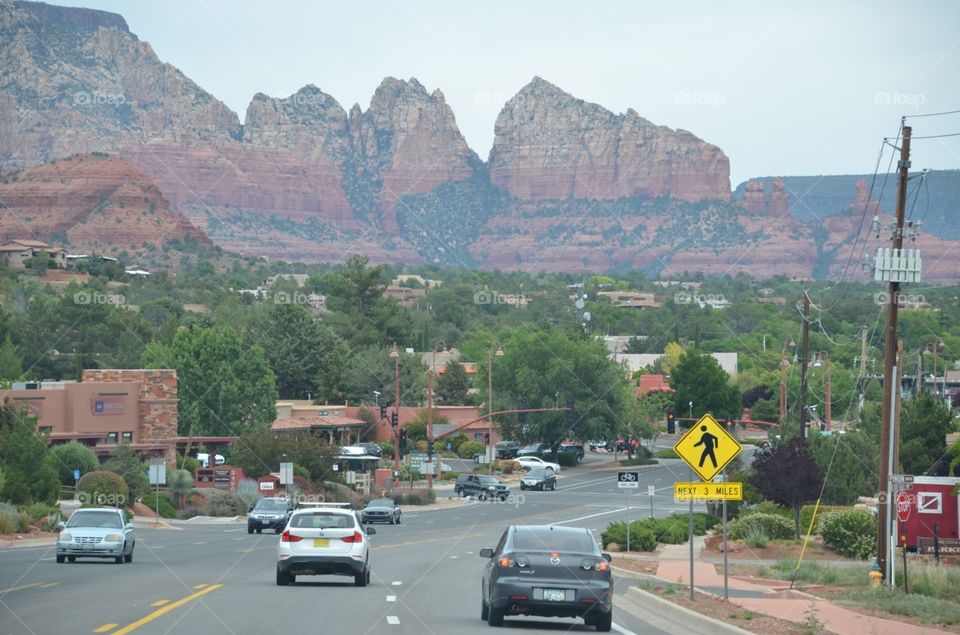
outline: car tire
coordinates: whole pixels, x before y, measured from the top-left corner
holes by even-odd
[[[262,528],[257,528],[256,531],[257,534],[261,534],[262,532]]]
[[[477,495],[477,500],[482,501],[486,500],[487,496],[485,492],[483,491],[479,491]]]
[[[119,555],[121,556],[116,556],[114,559],[116,564],[123,564],[125,560],[125,556],[123,555]]]
[[[56,562],[59,564],[61,564],[65,562],[65,556],[61,555],[57,555],[56,558]]]
[[[609,612],[600,614],[593,622],[593,624],[598,632],[610,632],[612,628],[612,610]]]
[[[555,491],[556,487],[556,483],[554,481],[551,485],[550,489],[551,491]]]
[[[125,555],[124,558],[125,563],[132,563],[135,544],[136,543],[134,543],[131,548],[130,553]]]
[[[491,604],[488,610],[488,624],[493,627],[498,627],[503,625],[505,614],[505,609],[496,607]]]
[[[506,501],[507,500],[507,496],[502,494],[499,496],[499,500],[502,502]]]
[[[396,524],[401,524],[401,517],[399,516],[397,516],[396,520]]]
[[[248,527],[247,529],[247,533],[249,534],[253,534],[254,532],[253,528],[252,527]]]
[[[370,576],[370,572],[369,568],[365,568],[360,574],[355,575],[355,587],[364,587],[369,584]]]
[[[456,487],[455,492],[458,498],[462,498],[464,497],[464,493],[462,489],[461,488],[457,488]]]
[[[396,523],[396,519],[393,517],[392,516],[389,520],[389,524],[394,524]]]
[[[282,571],[278,565],[276,572],[276,586],[286,586],[290,584],[291,580],[291,576],[287,573]]]
[[[67,559],[68,563],[75,563],[76,559],[76,557],[74,556],[67,556]]]
[[[481,600],[481,620],[487,621],[489,616],[489,606],[485,601]]]

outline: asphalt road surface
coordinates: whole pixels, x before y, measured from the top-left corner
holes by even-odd
[[[406,506],[400,526],[379,525],[372,541],[372,582],[367,588],[354,588],[352,578],[301,576],[292,587],[275,586],[276,536],[270,533],[247,535],[244,522],[178,522],[173,529],[138,527],[133,563],[120,565],[96,559],[56,565],[54,547],[0,550],[0,634],[105,633],[110,635],[174,633],[233,634],[317,632],[350,634],[359,633],[495,633],[480,617],[481,547],[493,547],[508,524],[559,524],[592,528],[598,534],[612,521],[626,519],[627,492],[616,485],[616,471],[595,470],[611,457],[590,453],[580,467],[563,469],[555,492],[521,492],[514,487],[514,499],[507,502],[458,501],[443,509],[421,511]],[[639,487],[631,492],[631,519],[650,516],[649,484],[656,487],[653,513],[659,517],[689,509],[672,500],[673,481],[690,479],[690,470],[673,460],[666,465],[640,468]],[[682,633],[682,628],[636,610],[643,620],[624,609],[629,602],[622,596],[632,579],[617,576],[614,633]],[[514,617],[505,621],[505,632],[596,632],[576,619]]]

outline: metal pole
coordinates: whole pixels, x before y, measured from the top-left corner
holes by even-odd
[[[427,450],[428,458],[428,464],[431,466],[427,476],[428,484],[428,489],[433,489],[433,479],[434,475],[433,460],[433,388],[433,384],[432,379],[435,366],[435,350],[431,360],[431,367],[428,372],[428,419],[427,428],[428,446]]]
[[[689,535],[690,572],[690,589],[689,594],[690,600],[694,600],[694,530],[693,507],[693,500],[691,497],[689,505],[689,527],[688,531]]]
[[[728,562],[727,539],[727,501],[724,497],[722,504],[722,516],[723,538],[723,545],[724,589],[724,598],[725,600],[729,599],[728,590]]]
[[[488,419],[487,450],[489,469],[489,473],[493,475],[493,453],[491,444],[493,440],[492,436],[493,426],[492,411],[493,413],[492,382],[492,363],[493,353],[492,349],[488,349]]]
[[[650,497],[650,518],[653,519],[654,517],[654,496],[653,489],[652,491],[651,489],[649,499]]]
[[[886,583],[893,587],[893,557],[886,557],[886,551],[889,547],[891,528],[890,523],[892,511],[892,481],[889,476],[894,473],[894,443],[896,436],[896,423],[894,415],[896,408],[895,403],[898,391],[895,387],[891,390],[889,404],[891,416],[889,423],[889,434],[887,452],[886,479],[886,504],[881,506],[881,522],[883,523],[885,555],[883,569]],[[892,370],[893,377],[897,377],[897,365],[895,361]]]
[[[804,290],[803,316],[802,335],[802,352],[799,397],[800,421],[800,435],[802,439],[807,440],[807,408],[808,386],[807,380],[809,348],[809,313],[810,301],[806,290]]]
[[[627,502],[626,516],[627,524],[627,551],[629,554],[630,548],[630,488],[626,488]]]

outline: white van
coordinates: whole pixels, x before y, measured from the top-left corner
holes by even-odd
[[[196,457],[201,467],[209,467],[209,453],[198,453]],[[225,458],[219,454],[215,454],[215,461],[216,467],[225,464]]]

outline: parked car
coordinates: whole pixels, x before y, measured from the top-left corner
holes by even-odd
[[[564,444],[559,447],[560,452],[568,453],[574,455],[578,463],[582,461],[585,455],[584,447],[580,444]]]
[[[356,446],[364,448],[368,456],[373,456],[380,457],[382,454],[382,448],[376,443],[365,443],[357,443]]]
[[[72,563],[79,557],[113,558],[117,564],[132,562],[136,539],[133,525],[127,521],[123,510],[112,508],[83,508],[75,510],[66,523],[60,523],[60,532],[56,545],[56,563],[62,563],[66,560]]]
[[[361,513],[361,519],[363,523],[384,522],[391,524],[400,524],[401,520],[401,511],[393,499],[387,498],[378,498],[370,501],[363,509]]]
[[[536,467],[530,469],[521,480],[521,490],[537,489],[542,491],[547,490],[556,490],[556,477],[554,471],[548,467]]]
[[[480,556],[489,559],[482,576],[481,618],[493,626],[501,626],[507,615],[528,615],[550,617],[578,617],[602,632],[609,632],[612,627],[613,591],[609,554],[602,553],[589,529],[555,526],[509,526],[495,548],[480,549]]]
[[[519,444],[511,441],[502,441],[496,444],[496,455],[498,459],[511,459],[517,456],[520,449]]]
[[[197,453],[197,460],[200,466],[205,468],[209,467],[209,453]],[[215,456],[215,465],[220,466],[225,464],[225,459],[223,455],[217,454]]]
[[[448,464],[443,462],[441,464],[441,472],[443,473],[452,472],[453,468]]]
[[[559,473],[561,469],[559,464],[546,461],[538,457],[532,456],[521,456],[514,460],[521,465],[522,469],[526,471],[534,467],[550,467],[555,473]]]
[[[540,443],[534,443],[519,449],[517,453],[517,457],[530,456],[538,455],[546,451],[550,451],[547,445]]]
[[[348,507],[332,506],[309,506],[295,510],[281,536],[277,549],[276,584],[280,587],[295,583],[297,575],[340,575],[353,577],[355,586],[364,587],[369,583],[371,571],[370,560],[369,537],[377,533],[373,527],[364,528],[355,512]]]
[[[260,533],[265,529],[273,529],[276,533],[280,533],[286,525],[293,508],[292,503],[289,499],[281,497],[266,497],[258,500],[254,507],[250,510],[247,520],[247,534]]]
[[[477,496],[478,500],[492,499],[497,498],[504,501],[509,495],[509,487],[505,484],[493,477],[488,475],[464,474],[457,477],[455,485],[455,492],[460,497]]]

